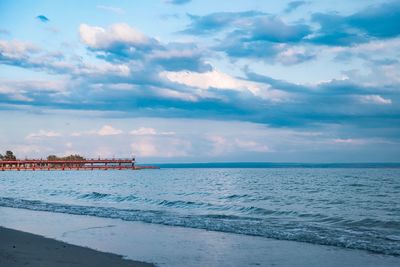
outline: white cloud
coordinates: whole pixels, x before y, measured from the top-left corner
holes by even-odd
[[[174,138],[170,138],[167,140],[146,137],[138,140],[132,143],[131,144],[131,149],[135,156],[144,157],[159,157],[164,158],[181,157],[185,157],[189,155],[189,151],[192,147],[191,143],[186,140]]]
[[[110,125],[104,125],[103,127],[98,130],[80,131],[76,131],[71,133],[71,136],[78,137],[78,136],[91,135],[107,136],[114,135],[118,135],[123,133],[123,131],[115,128]]]
[[[101,136],[116,135],[124,133],[122,132],[124,131],[111,127],[113,126],[107,125],[105,125],[96,133]]]
[[[392,100],[390,99],[386,99],[379,95],[366,95],[364,96],[360,96],[359,98],[361,102],[366,103],[370,103],[374,104],[385,105],[392,104]]]
[[[39,130],[39,131],[35,133],[31,133],[25,138],[28,139],[40,138],[47,137],[57,137],[61,136],[61,133],[54,131]]]
[[[205,90],[212,88],[238,91],[249,92],[256,96],[260,97],[267,100],[276,101],[283,101],[290,96],[289,94],[282,91],[273,89],[269,85],[252,82],[235,78],[229,75],[216,70],[201,73],[186,71],[174,72],[164,71],[160,73],[160,76],[173,82]]]
[[[5,57],[13,58],[14,59],[18,59],[23,57],[28,53],[35,53],[40,52],[40,49],[35,45],[31,43],[15,40],[0,40],[0,54],[1,54]]]
[[[209,135],[205,138],[209,141],[211,141],[213,149],[212,148],[211,154],[215,156],[225,155],[230,153],[237,152],[245,151],[258,152],[262,153],[263,152],[270,152],[272,151],[267,145],[251,140],[239,138],[230,138],[224,137],[220,135]]]
[[[220,89],[243,90],[248,90],[252,92],[259,90],[255,83],[244,81],[239,80],[232,77],[224,73],[215,70],[211,71],[202,73],[185,71],[175,72],[170,72],[166,71],[159,74],[163,77],[165,77],[171,81],[182,84],[203,89],[216,88]]]
[[[160,89],[162,88],[157,88],[156,94],[163,97],[178,99],[186,101],[195,102],[196,102],[200,99],[199,98],[197,95],[189,93],[181,92],[169,89],[164,89],[166,88]]]
[[[292,47],[284,50],[280,52],[277,56],[277,60],[282,63],[285,64],[289,65],[301,63],[304,59],[313,57],[313,54],[309,51],[302,47]]]
[[[176,133],[172,132],[159,132],[155,129],[154,128],[140,127],[140,128],[133,130],[129,133],[132,135],[173,135]]]
[[[121,43],[129,45],[145,44],[149,40],[146,36],[135,29],[124,23],[112,24],[108,29],[101,28],[103,27],[92,26],[85,24],[80,24],[79,31],[81,39],[84,43],[92,48],[99,49],[109,49],[115,44]]]
[[[151,157],[160,156],[160,151],[156,148],[155,144],[148,140],[142,140],[144,141],[136,142],[131,144],[132,151],[135,155],[145,157]]]
[[[366,142],[365,140],[359,139],[350,139],[352,138],[345,139],[337,138],[339,139],[334,139],[333,142],[336,143],[341,144],[345,144],[358,145],[365,144]]]
[[[257,142],[250,140],[244,140],[236,138],[235,141],[236,146],[240,149],[247,151],[260,152],[269,152],[271,151],[267,145],[257,143]]]

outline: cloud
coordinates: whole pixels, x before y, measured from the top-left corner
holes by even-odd
[[[204,61],[204,54],[195,44],[187,43],[172,43],[164,44],[153,38],[145,35],[127,24],[121,23],[111,25],[108,29],[95,26],[90,26],[86,24],[81,24],[79,28],[80,35],[82,42],[100,58],[112,62],[131,62],[137,68],[138,66],[143,69],[162,69],[174,71],[183,70],[208,71],[212,67]]]
[[[209,153],[213,156],[220,156],[235,153],[246,152],[255,152],[262,153],[271,152],[271,149],[267,145],[259,143],[255,141],[241,138],[227,138],[226,136],[218,135],[206,135],[206,139],[211,142],[212,149]]]
[[[35,18],[38,20],[44,23],[46,23],[50,21],[46,16],[42,15],[39,15]]]
[[[309,3],[306,1],[292,1],[291,3],[290,1],[284,11],[284,12],[289,13],[293,12],[294,11],[300,7],[305,5]]]
[[[348,46],[360,43],[365,43],[377,39],[393,38],[400,35],[400,30],[397,24],[400,19],[400,3],[397,1],[391,1],[386,3],[370,6],[360,11],[348,16],[340,15],[333,13],[316,13],[312,15],[312,21],[317,23],[320,25],[320,29],[310,38],[310,41],[317,44],[329,45]]]
[[[177,5],[181,5],[186,4],[192,1],[193,0],[164,0],[165,3],[170,4]]]
[[[126,24],[114,24],[107,28],[82,24],[80,28],[82,42],[89,52],[85,59],[67,56],[60,53],[48,51],[33,44],[16,40],[0,40],[0,63],[29,69],[45,71],[51,74],[63,74],[66,79],[65,84],[52,86],[27,82],[23,84],[16,81],[2,82],[0,89],[1,108],[7,109],[64,110],[95,112],[121,117],[199,118],[203,119],[251,121],[278,127],[303,127],[317,124],[373,122],[375,128],[389,120],[395,121],[399,114],[396,73],[396,63],[386,64],[382,71],[391,77],[387,83],[377,83],[363,82],[350,73],[343,79],[333,79],[325,82],[296,84],[251,72],[246,68],[243,75],[234,76],[212,67],[206,59],[210,57],[210,51],[193,43],[164,43],[160,40],[144,34]],[[269,15],[246,16],[239,14],[233,21],[233,29],[223,26],[228,33],[218,45],[222,51],[232,58],[243,58],[294,64],[311,59],[314,51],[297,44],[307,38],[309,30],[304,23],[293,24]],[[383,45],[376,43],[362,44],[365,53]],[[97,135],[99,130],[84,132],[77,132],[73,135]],[[122,131],[112,128],[104,129],[104,134]],[[352,48],[356,54],[356,49],[362,49],[360,45]],[[398,45],[392,43],[393,52]],[[342,52],[344,48],[331,48]],[[132,137],[140,135],[140,129]],[[232,38],[227,38],[232,33]]]
[[[245,81],[241,81],[230,76],[217,70],[213,70],[213,71],[201,73],[195,72],[189,72],[185,71],[179,72],[162,72],[160,75],[174,82],[198,88],[203,89],[215,88],[222,89],[243,90],[256,91],[257,89],[256,85]]]
[[[243,12],[221,12],[213,13],[203,16],[199,16],[188,14],[189,19],[190,17],[191,23],[181,33],[198,35],[199,34],[206,34],[215,33],[224,29],[233,27],[239,27],[246,26],[253,18],[261,16],[266,14],[258,11],[245,11]]]
[[[39,130],[39,131],[35,133],[31,133],[25,137],[27,138],[25,139],[31,139],[47,137],[60,137],[61,135],[61,133],[54,131]]]
[[[113,126],[107,125],[105,125],[96,133],[101,136],[116,135],[123,133],[123,131],[112,127]]]
[[[298,64],[315,59],[317,57],[313,51],[304,48],[294,47],[290,45],[282,44],[266,41],[248,41],[233,37],[234,38],[227,38],[226,41],[217,46],[216,49],[222,52],[226,53],[226,55],[232,58],[242,59],[250,59],[264,62],[270,64],[274,64],[279,63],[283,65],[291,65]]]
[[[299,23],[293,24],[287,24],[280,19],[273,16],[258,18],[250,25],[249,29],[242,34],[244,37],[253,41],[267,41],[281,43],[294,42],[298,42],[311,33],[311,29],[308,25]],[[241,33],[240,30],[236,33]]]
[[[41,51],[41,49],[37,46],[29,42],[25,42],[16,40],[0,40],[0,53],[1,59],[10,58],[20,58],[29,53],[37,53]]]
[[[125,13],[125,10],[121,8],[117,7],[101,5],[97,5],[96,8],[101,10],[106,11],[120,15]]]
[[[135,155],[143,157],[152,157],[161,156],[161,154],[160,152],[152,142],[147,140],[145,141],[134,143],[131,144],[132,151]]]
[[[247,11],[245,12],[225,12],[213,13],[203,16],[199,16],[189,15],[191,22],[182,33],[195,35],[204,34],[214,34],[222,32],[226,34],[225,35],[213,49],[220,51],[232,58],[249,58],[258,60],[262,60],[267,63],[281,63],[287,65],[297,64],[314,59],[315,55],[310,49],[302,47],[296,47],[296,44],[302,43],[305,38],[312,33],[311,27],[304,23],[288,24],[278,17],[257,11]]]
[[[132,153],[136,156],[144,158],[164,158],[185,157],[189,156],[189,152],[192,148],[191,142],[183,139],[171,138],[167,140],[163,140],[147,137],[142,137],[131,144]]]
[[[34,102],[36,98],[41,97],[47,99],[50,97],[58,97],[65,92],[65,81],[60,79],[56,81],[46,81],[26,80],[28,81],[3,80],[0,86],[0,99],[2,94],[8,101],[23,102]]]
[[[299,23],[294,25],[287,24],[280,19],[272,16],[266,16],[261,18],[257,18],[253,20],[247,25],[238,29],[234,30],[226,36],[216,48],[217,50],[225,53],[232,58],[250,58],[258,60],[262,60],[268,63],[280,63],[288,65],[300,63],[314,59],[315,55],[311,50],[303,47],[296,47],[296,44],[301,42],[305,37],[311,33],[311,29],[308,25]]]
[[[140,127],[140,128],[133,130],[128,134],[138,136],[158,135],[174,135],[175,133],[170,131],[166,132],[159,132],[155,129],[150,127]]]
[[[174,71],[185,70],[203,72],[212,70],[212,66],[204,61],[205,51],[198,49],[196,45],[175,43],[171,43],[153,50],[147,57],[148,62],[153,65],[160,66],[164,69],[170,71]]]
[[[392,100],[390,99],[386,99],[379,95],[366,95],[364,96],[360,96],[359,98],[361,102],[365,103],[369,103],[383,105],[387,105],[392,104]]]
[[[276,101],[283,101],[289,96],[283,92],[276,90],[270,90],[269,86],[243,80],[237,79],[219,71],[215,70],[209,72],[200,73],[190,72],[162,72],[160,75],[165,77],[171,81],[193,87],[199,88],[205,90],[214,89],[231,90],[243,92],[248,92],[255,96],[260,97],[267,100]]]
[[[261,144],[251,140],[247,140],[236,138],[235,140],[235,144],[240,150],[256,152],[271,152],[271,150],[267,145]]]
[[[339,144],[344,144],[348,145],[346,144],[355,145],[361,145],[366,143],[365,140],[359,139],[355,139],[347,138],[349,139],[344,139],[338,138],[340,139],[334,139],[333,142]]]
[[[86,78],[92,76],[100,76],[106,74],[110,75],[123,76],[129,74],[129,70],[127,66],[123,64],[114,64],[107,62],[100,62],[96,64],[83,62],[79,58],[67,59],[63,53],[59,52],[49,52],[42,49],[38,46],[29,42],[27,42],[16,40],[0,40],[0,63],[30,69],[44,71],[51,74],[66,74],[72,76],[85,76]]]
[[[71,136],[76,137],[89,135],[108,136],[119,135],[124,133],[122,130],[118,129],[115,128],[110,125],[104,125],[98,130],[80,131],[76,131],[71,133]]]
[[[81,24],[79,28],[79,32],[81,39],[86,45],[92,49],[99,50],[113,50],[129,48],[135,48],[145,46],[150,42],[150,39],[135,29],[124,23],[120,23],[118,24],[113,24],[107,29],[95,26],[91,26],[86,24]]]
[[[245,12],[228,12],[212,13],[208,15],[202,16],[189,15],[191,22],[183,32],[183,33],[196,34],[214,33],[224,29],[229,29],[231,32],[228,37],[239,35],[238,39],[242,39],[246,41],[267,41],[279,43],[286,42],[296,42],[303,39],[306,36],[311,33],[311,28],[306,24],[301,23],[291,24],[286,23],[276,16],[268,15],[262,12],[256,11],[247,11]]]

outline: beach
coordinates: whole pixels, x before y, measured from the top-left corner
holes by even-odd
[[[100,252],[92,249],[73,245],[29,233],[6,228],[0,227],[0,266],[6,266],[10,267],[25,266],[58,267],[65,266],[96,266],[103,267],[110,266],[133,267],[149,267],[154,265],[147,263],[123,259],[121,256],[109,253]]]
[[[0,208],[0,226],[37,234],[46,238],[13,231],[9,232],[12,238],[19,235],[38,240],[37,246],[33,247],[32,253],[39,252],[37,256],[30,258],[34,263],[38,257],[50,261],[53,249],[48,244],[54,244],[62,250],[62,243],[47,238],[51,238],[71,244],[80,246],[72,255],[79,258],[83,252],[93,256],[93,260],[97,257],[108,258],[109,262],[116,261],[122,262],[121,257],[111,254],[98,253],[81,247],[87,247],[97,250],[122,255],[128,259],[153,263],[157,266],[274,266],[287,267],[291,266],[324,267],[342,266],[346,267],[359,266],[373,267],[378,266],[400,266],[400,258],[392,256],[378,254],[360,250],[349,249],[298,242],[272,239],[254,236],[241,235],[181,227],[175,227],[137,222],[130,222],[117,219],[101,218],[90,216],[73,215],[9,208]],[[135,265],[139,262],[127,262],[118,266],[151,266],[149,265]],[[88,263],[84,266],[102,266]],[[2,248],[0,255],[4,255]]]

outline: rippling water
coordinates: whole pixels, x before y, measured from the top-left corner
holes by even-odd
[[[362,249],[385,254],[400,255],[400,168],[382,168],[378,169],[362,168],[303,168],[211,169],[166,169],[142,171],[96,171],[4,172],[0,173],[0,206],[103,217],[220,231],[352,248]]]

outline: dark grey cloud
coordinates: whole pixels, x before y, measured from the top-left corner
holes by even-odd
[[[68,86],[68,94],[60,93],[56,90],[40,89],[29,89],[27,84],[15,91],[19,94],[0,93],[0,103],[12,105],[40,107],[50,109],[81,110],[112,111],[120,112],[124,116],[182,117],[189,118],[205,118],[248,121],[266,124],[276,127],[305,127],[321,124],[349,124],[375,128],[390,125],[400,125],[400,108],[397,104],[400,100],[396,85],[388,86],[367,86],[347,80],[335,80],[314,85],[300,85],[258,74],[246,70],[246,80],[288,93],[288,98],[277,102],[271,101],[257,96],[248,91],[238,91],[233,88],[208,88],[205,93],[199,94],[198,88],[172,82],[162,78],[150,70],[133,71],[128,75],[123,76],[101,73],[88,76],[82,75],[79,84],[74,83]],[[185,94],[195,98],[183,97]]]
[[[51,109],[113,111],[122,113],[127,116],[182,117],[239,120],[262,123],[278,127],[301,127],[318,124],[350,124],[377,127],[391,123],[400,125],[400,112],[398,90],[398,84],[384,85],[364,85],[350,80],[338,80],[312,85],[299,85],[255,73],[245,70],[246,77],[243,81],[257,83],[262,89],[273,90],[285,93],[281,101],[274,101],[246,90],[235,88],[210,88],[201,89],[170,80],[159,74],[166,71],[206,72],[212,69],[206,62],[207,53],[198,48],[196,44],[180,43],[163,43],[154,38],[142,34],[126,25],[118,25],[123,28],[124,35],[112,34],[112,29],[105,30],[85,25],[81,30],[81,38],[87,49],[96,56],[105,60],[102,64],[91,65],[82,61],[68,58],[59,53],[49,53],[27,43],[0,42],[0,63],[53,73],[69,74],[71,81],[64,94],[54,90],[32,89],[19,87],[13,91],[13,84],[0,90],[0,102],[4,105],[41,107]],[[311,30],[306,24],[288,24],[273,16],[256,17],[244,27],[231,30],[216,48],[226,53],[232,58],[260,58],[267,60],[283,62],[290,59],[292,63],[311,59],[313,55],[305,51],[296,53],[294,45],[306,38]],[[282,58],[289,53],[293,58]],[[105,34],[96,36],[97,31]]]
[[[92,51],[97,57],[113,63],[125,63],[135,61],[154,71],[168,70],[175,71],[187,70],[192,71],[202,72],[210,70],[211,66],[205,62],[205,55],[194,43],[170,43],[166,44],[159,41],[154,38],[142,34],[126,24],[114,24],[103,32],[96,34],[97,38],[89,38],[98,28],[83,24],[80,28],[81,39],[90,51]],[[124,37],[115,33],[121,31],[125,31]]]
[[[298,41],[308,34],[308,29],[302,25],[291,27],[279,21],[279,22],[268,24],[270,23],[261,22],[262,24],[272,26],[270,27],[262,27],[260,31],[258,27],[256,27],[249,29],[236,30],[229,34],[217,45],[213,48],[224,53],[233,59],[236,58],[249,58],[263,61],[270,64],[279,63],[286,65],[290,65],[297,64],[314,59],[315,55],[311,49],[307,48],[294,47]]]
[[[271,123],[271,118],[273,123],[277,126],[291,125],[292,126],[311,125],[320,123],[347,124],[359,125],[361,127],[382,127],[391,123],[398,123],[400,120],[400,107],[396,104],[400,99],[397,93],[397,85],[383,86],[367,86],[353,82],[350,80],[335,80],[310,86],[294,84],[281,80],[274,79],[270,77],[258,74],[245,70],[248,79],[254,81],[268,84],[273,87],[295,95],[293,102],[281,104],[276,110],[269,111],[273,116],[265,119]]]
[[[257,18],[243,35],[244,36],[248,35],[248,39],[253,40],[260,40],[281,43],[299,42],[305,37],[311,33],[311,29],[308,25],[299,23],[289,25],[285,23],[280,19],[273,16],[268,16],[270,17]]]
[[[49,20],[46,16],[42,15],[39,15],[35,18],[38,20],[44,23],[50,22],[49,21]]]
[[[250,58],[264,61],[268,63],[281,63],[286,65],[295,64],[314,59],[315,55],[308,49],[299,49],[293,50],[292,46],[302,42],[308,35],[312,33],[311,27],[303,23],[297,23],[289,24],[277,17],[258,11],[248,11],[244,12],[224,12],[214,13],[204,16],[196,16],[190,15],[191,22],[183,33],[196,35],[203,34],[209,34],[224,31],[225,35],[214,47],[215,50],[223,52],[233,58]]]
[[[224,12],[214,13],[203,16],[199,16],[189,15],[191,22],[183,32],[189,34],[203,34],[214,33],[227,28],[232,36],[232,32],[235,35],[239,34],[249,40],[262,40],[274,42],[298,42],[311,33],[311,28],[307,24],[301,23],[288,24],[286,23],[276,16],[268,15],[265,13],[257,11],[247,11],[245,12]]]
[[[191,22],[181,33],[198,35],[215,33],[224,29],[229,29],[233,27],[240,27],[245,25],[248,21],[260,16],[265,15],[265,13],[257,11],[246,11],[242,12],[221,12],[213,13],[203,16],[199,16],[188,14]]]
[[[305,1],[293,1],[289,3],[288,4],[284,11],[287,13],[293,12],[295,10],[302,6],[307,4],[309,2]]]
[[[393,38],[400,35],[400,29],[399,25],[400,17],[400,1],[392,1],[378,5],[370,6],[360,11],[348,16],[344,16],[333,13],[316,13],[312,15],[312,21],[317,23],[320,25],[320,29],[315,32],[315,36],[309,39],[312,42],[318,44],[348,46],[355,44],[368,42],[375,39]]]
[[[198,72],[204,72],[212,70],[212,66],[205,62],[206,55],[198,49],[196,45],[190,44],[178,44],[168,44],[162,49],[154,51],[147,59],[147,63],[153,66],[160,66],[163,70],[170,71],[182,71],[182,70]]]

